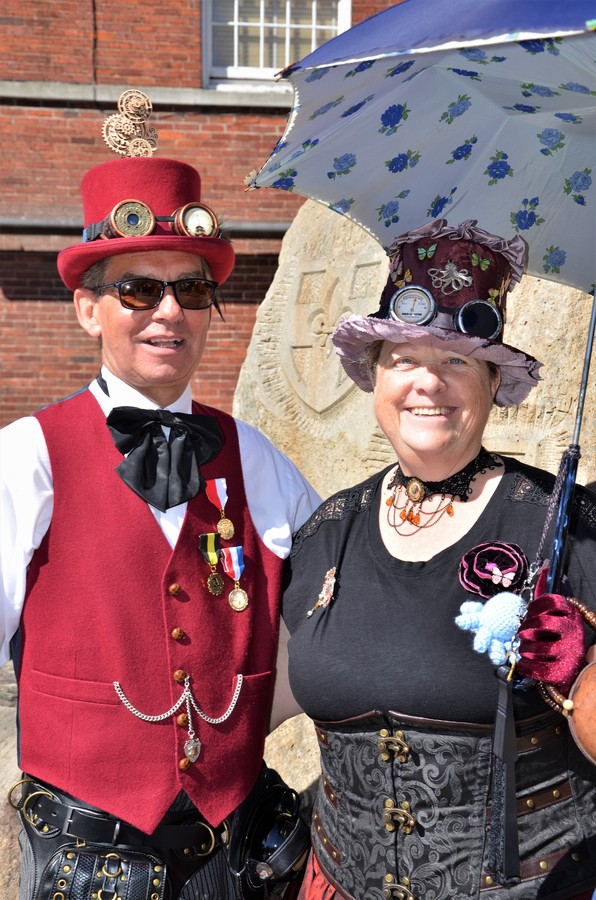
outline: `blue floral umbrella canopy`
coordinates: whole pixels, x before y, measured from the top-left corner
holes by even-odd
[[[440,216],[454,224],[476,218],[484,229],[507,238],[519,233],[529,245],[529,273],[590,291],[596,276],[596,0],[580,0],[565,4],[535,0],[442,0],[404,0],[333,39],[280,75],[293,85],[295,101],[283,137],[261,170],[247,181],[249,188],[269,186],[296,192],[319,201],[363,226],[387,249],[396,236]]]

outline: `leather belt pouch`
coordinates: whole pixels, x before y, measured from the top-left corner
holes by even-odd
[[[45,867],[34,900],[124,900],[163,900],[166,881],[165,866],[157,857],[145,852],[123,849],[108,851],[88,845],[81,847],[71,844],[60,847],[52,856]]]

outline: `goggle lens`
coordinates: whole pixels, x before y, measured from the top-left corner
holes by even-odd
[[[113,286],[118,288],[120,301],[125,308],[135,310],[143,310],[155,308],[160,302],[167,286],[172,286],[177,302],[184,309],[198,310],[210,308],[214,300],[214,293],[217,286],[216,282],[198,278],[188,278],[167,282],[149,278],[134,278],[103,287]]]
[[[479,300],[467,302],[458,312],[456,319],[456,326],[459,331],[465,334],[487,339],[494,339],[499,335],[502,329],[502,318],[495,306],[487,301]]]

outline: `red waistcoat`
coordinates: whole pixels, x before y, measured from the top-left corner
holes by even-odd
[[[54,507],[51,525],[30,566],[21,627],[22,648],[19,678],[20,762],[22,770],[151,833],[182,788],[212,824],[218,824],[247,795],[259,771],[270,706],[278,629],[281,560],[268,550],[256,532],[247,507],[236,428],[231,416],[193,403],[193,411],[215,415],[226,438],[217,458],[200,468],[205,478],[226,477],[229,498],[225,510],[235,527],[234,537],[221,546],[242,545],[245,567],[240,583],[250,597],[247,610],[233,611],[226,598],[234,583],[218,564],[226,586],[221,596],[212,596],[205,586],[210,570],[199,550],[199,534],[214,531],[220,515],[203,492],[190,501],[176,548],[171,549],[147,505],[123,483],[114,470],[122,458],[113,443],[102,412],[88,389],[37,414],[48,446],[54,482]],[[218,718],[227,712],[240,673],[244,678],[236,706],[224,723],[208,724],[193,710],[193,726],[202,746],[198,760],[185,771],[180,769],[188,729],[177,721],[184,707],[158,723],[144,721],[132,714],[119,699],[112,682],[118,681],[130,702],[145,715],[156,716],[173,708],[185,687],[174,678],[187,672],[195,700],[206,716]]]

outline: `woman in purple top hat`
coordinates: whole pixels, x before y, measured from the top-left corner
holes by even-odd
[[[345,370],[361,389],[372,392],[377,419],[395,451],[396,461],[366,481],[328,498],[299,531],[287,563],[283,617],[289,629],[289,677],[296,703],[313,718],[320,746],[322,771],[313,817],[313,850],[300,898],[327,900],[334,897],[411,900],[585,898],[596,885],[596,767],[588,751],[581,752],[544,683],[565,700],[595,638],[596,580],[596,503],[578,488],[571,517],[569,554],[561,594],[545,594],[542,555],[552,537],[545,525],[555,479],[550,474],[483,448],[483,436],[493,403],[505,407],[521,403],[537,382],[540,362],[502,341],[506,294],[522,276],[525,246],[520,237],[508,241],[482,231],[472,220],[453,228],[440,219],[398,238],[390,250],[390,277],[377,312],[368,316],[351,315],[338,325],[332,338]]]

